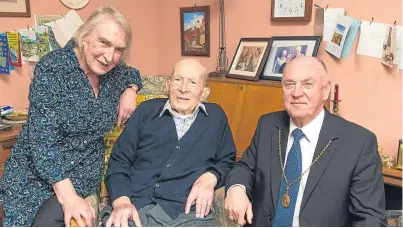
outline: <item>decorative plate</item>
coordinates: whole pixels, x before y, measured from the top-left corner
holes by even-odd
[[[67,7],[73,9],[80,9],[84,7],[88,4],[89,0],[59,0]]]

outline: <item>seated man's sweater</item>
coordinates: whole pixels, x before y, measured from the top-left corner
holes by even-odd
[[[137,108],[113,148],[107,172],[106,183],[112,202],[123,195],[129,197],[134,206],[138,209],[150,204],[159,204],[171,218],[176,218],[179,214],[184,212],[187,198],[192,188],[193,183],[203,174],[208,171],[214,174],[217,178],[216,189],[223,186],[225,178],[235,162],[236,149],[226,115],[219,105],[207,103],[205,104],[206,112],[200,111],[192,125],[182,138],[178,140],[175,124],[170,112],[166,111],[160,116],[167,99],[154,99],[144,102]]]

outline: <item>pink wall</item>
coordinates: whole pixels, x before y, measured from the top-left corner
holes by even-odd
[[[133,32],[133,41],[130,56],[129,64],[139,69],[142,74],[154,74],[158,73],[157,68],[158,63],[157,54],[157,42],[156,29],[157,25],[156,8],[157,0],[121,0],[117,1],[101,0],[91,0],[85,8],[77,11],[84,21],[85,21],[94,9],[100,5],[111,5],[119,9],[130,21]],[[0,75],[0,104],[10,104],[19,109],[28,107],[28,90],[30,82],[28,74],[29,67],[25,64],[23,68],[19,68],[10,75]],[[58,0],[31,0],[31,18],[12,18],[0,17],[0,31],[12,30],[34,25],[34,14],[66,14],[69,10]]]
[[[343,117],[364,126],[377,134],[379,144],[385,148],[385,153],[396,156],[397,151],[397,140],[402,137],[402,84],[401,71],[397,73],[389,70],[382,66],[379,59],[352,54],[348,59],[336,60],[326,53],[322,44],[319,55],[328,66],[333,83],[338,83],[340,87],[340,112]],[[210,5],[211,23],[211,57],[198,57],[210,72],[215,69],[218,50],[218,0],[178,0],[174,1],[158,0],[120,0],[113,2],[113,6],[117,7],[130,19],[134,33],[133,46],[129,63],[139,69],[144,74],[169,74],[175,62],[181,58],[180,45],[179,7],[199,5]],[[270,0],[225,0],[226,20],[227,48],[230,63],[241,37],[262,37],[286,35],[312,35],[313,29],[313,21],[306,23],[274,23],[270,21]],[[323,6],[327,4],[331,7],[344,7],[351,16],[364,20],[369,20],[373,16],[377,22],[392,23],[396,20],[400,26],[402,0],[388,0],[388,10],[378,10],[385,7],[383,1],[354,0],[314,0],[315,3]],[[0,104],[11,104],[18,108],[23,108],[28,106],[27,94],[30,81],[27,72],[29,67],[25,66],[9,76],[0,75]],[[52,14],[65,13],[69,10],[57,0],[31,0],[31,6],[33,14]],[[33,26],[33,18],[0,18],[0,31],[16,29],[24,27],[28,24]],[[101,4],[111,4],[112,1],[102,0],[91,0],[88,6],[78,12],[85,20],[93,9]]]
[[[340,85],[340,114],[346,119],[357,123],[371,130],[377,135],[379,144],[385,148],[385,153],[396,156],[398,139],[402,137],[402,78],[401,71],[397,73],[387,69],[381,64],[379,59],[353,54],[348,58],[339,60],[333,58],[324,51],[324,43],[322,43],[319,55],[328,66],[332,81]],[[308,23],[295,23],[291,22],[275,23],[270,21],[270,0],[225,0],[227,47],[228,56],[230,63],[241,36],[242,37],[296,36],[313,34],[313,20]],[[215,69],[218,50],[218,0],[179,0],[175,1],[158,1],[157,8],[157,20],[162,23],[157,26],[158,42],[159,73],[169,74],[174,63],[181,58],[180,45],[179,8],[196,5],[210,5],[211,23],[211,57],[201,57],[197,58],[211,71]],[[336,8],[341,7],[345,8],[351,16],[364,20],[370,20],[373,16],[377,22],[392,23],[396,20],[401,26],[401,18],[402,0],[389,0],[387,10],[378,10],[385,7],[384,1],[352,0],[314,0],[316,4]],[[353,52],[355,53],[357,44],[355,42]]]

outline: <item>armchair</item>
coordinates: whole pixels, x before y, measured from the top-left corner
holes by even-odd
[[[143,89],[140,90],[137,99],[137,105],[146,100],[162,97],[167,97],[167,94],[165,90],[165,85],[169,76],[159,75],[154,76],[142,76],[143,85]],[[215,213],[216,226],[238,226],[229,219],[225,212],[224,207],[224,187],[216,190],[212,209]],[[86,198],[91,204],[97,213],[96,218],[97,216],[94,226],[99,226],[100,224],[99,212],[107,205],[109,204],[110,199],[108,195],[106,187],[104,183],[104,179],[102,179],[101,185],[99,191],[92,194]],[[105,163],[104,172],[106,172],[107,166],[112,149],[115,142],[121,133],[123,129],[116,127],[104,137],[105,147],[106,145],[105,158]],[[72,227],[77,227],[78,225],[74,219],[70,222]]]

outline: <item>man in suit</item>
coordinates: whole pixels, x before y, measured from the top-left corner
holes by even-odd
[[[316,58],[300,56],[287,64],[282,81],[284,111],[267,114],[261,117],[251,143],[240,160],[229,173],[226,180],[226,195],[225,206],[230,218],[243,226],[246,222],[254,226],[386,226],[384,189],[381,162],[377,150],[377,140],[375,135],[367,129],[328,112],[324,107],[324,101],[328,99],[331,87],[325,64]]]
[[[185,59],[178,62],[168,83],[169,99],[154,99],[143,102],[135,111],[113,148],[106,177],[106,184],[112,205],[103,210],[102,221],[107,226],[123,227],[132,226],[215,226],[214,214],[211,210],[214,194],[214,190],[223,186],[226,175],[232,167],[234,162],[236,149],[226,115],[219,105],[200,102],[207,98],[209,91],[207,84],[208,71],[195,59]]]

